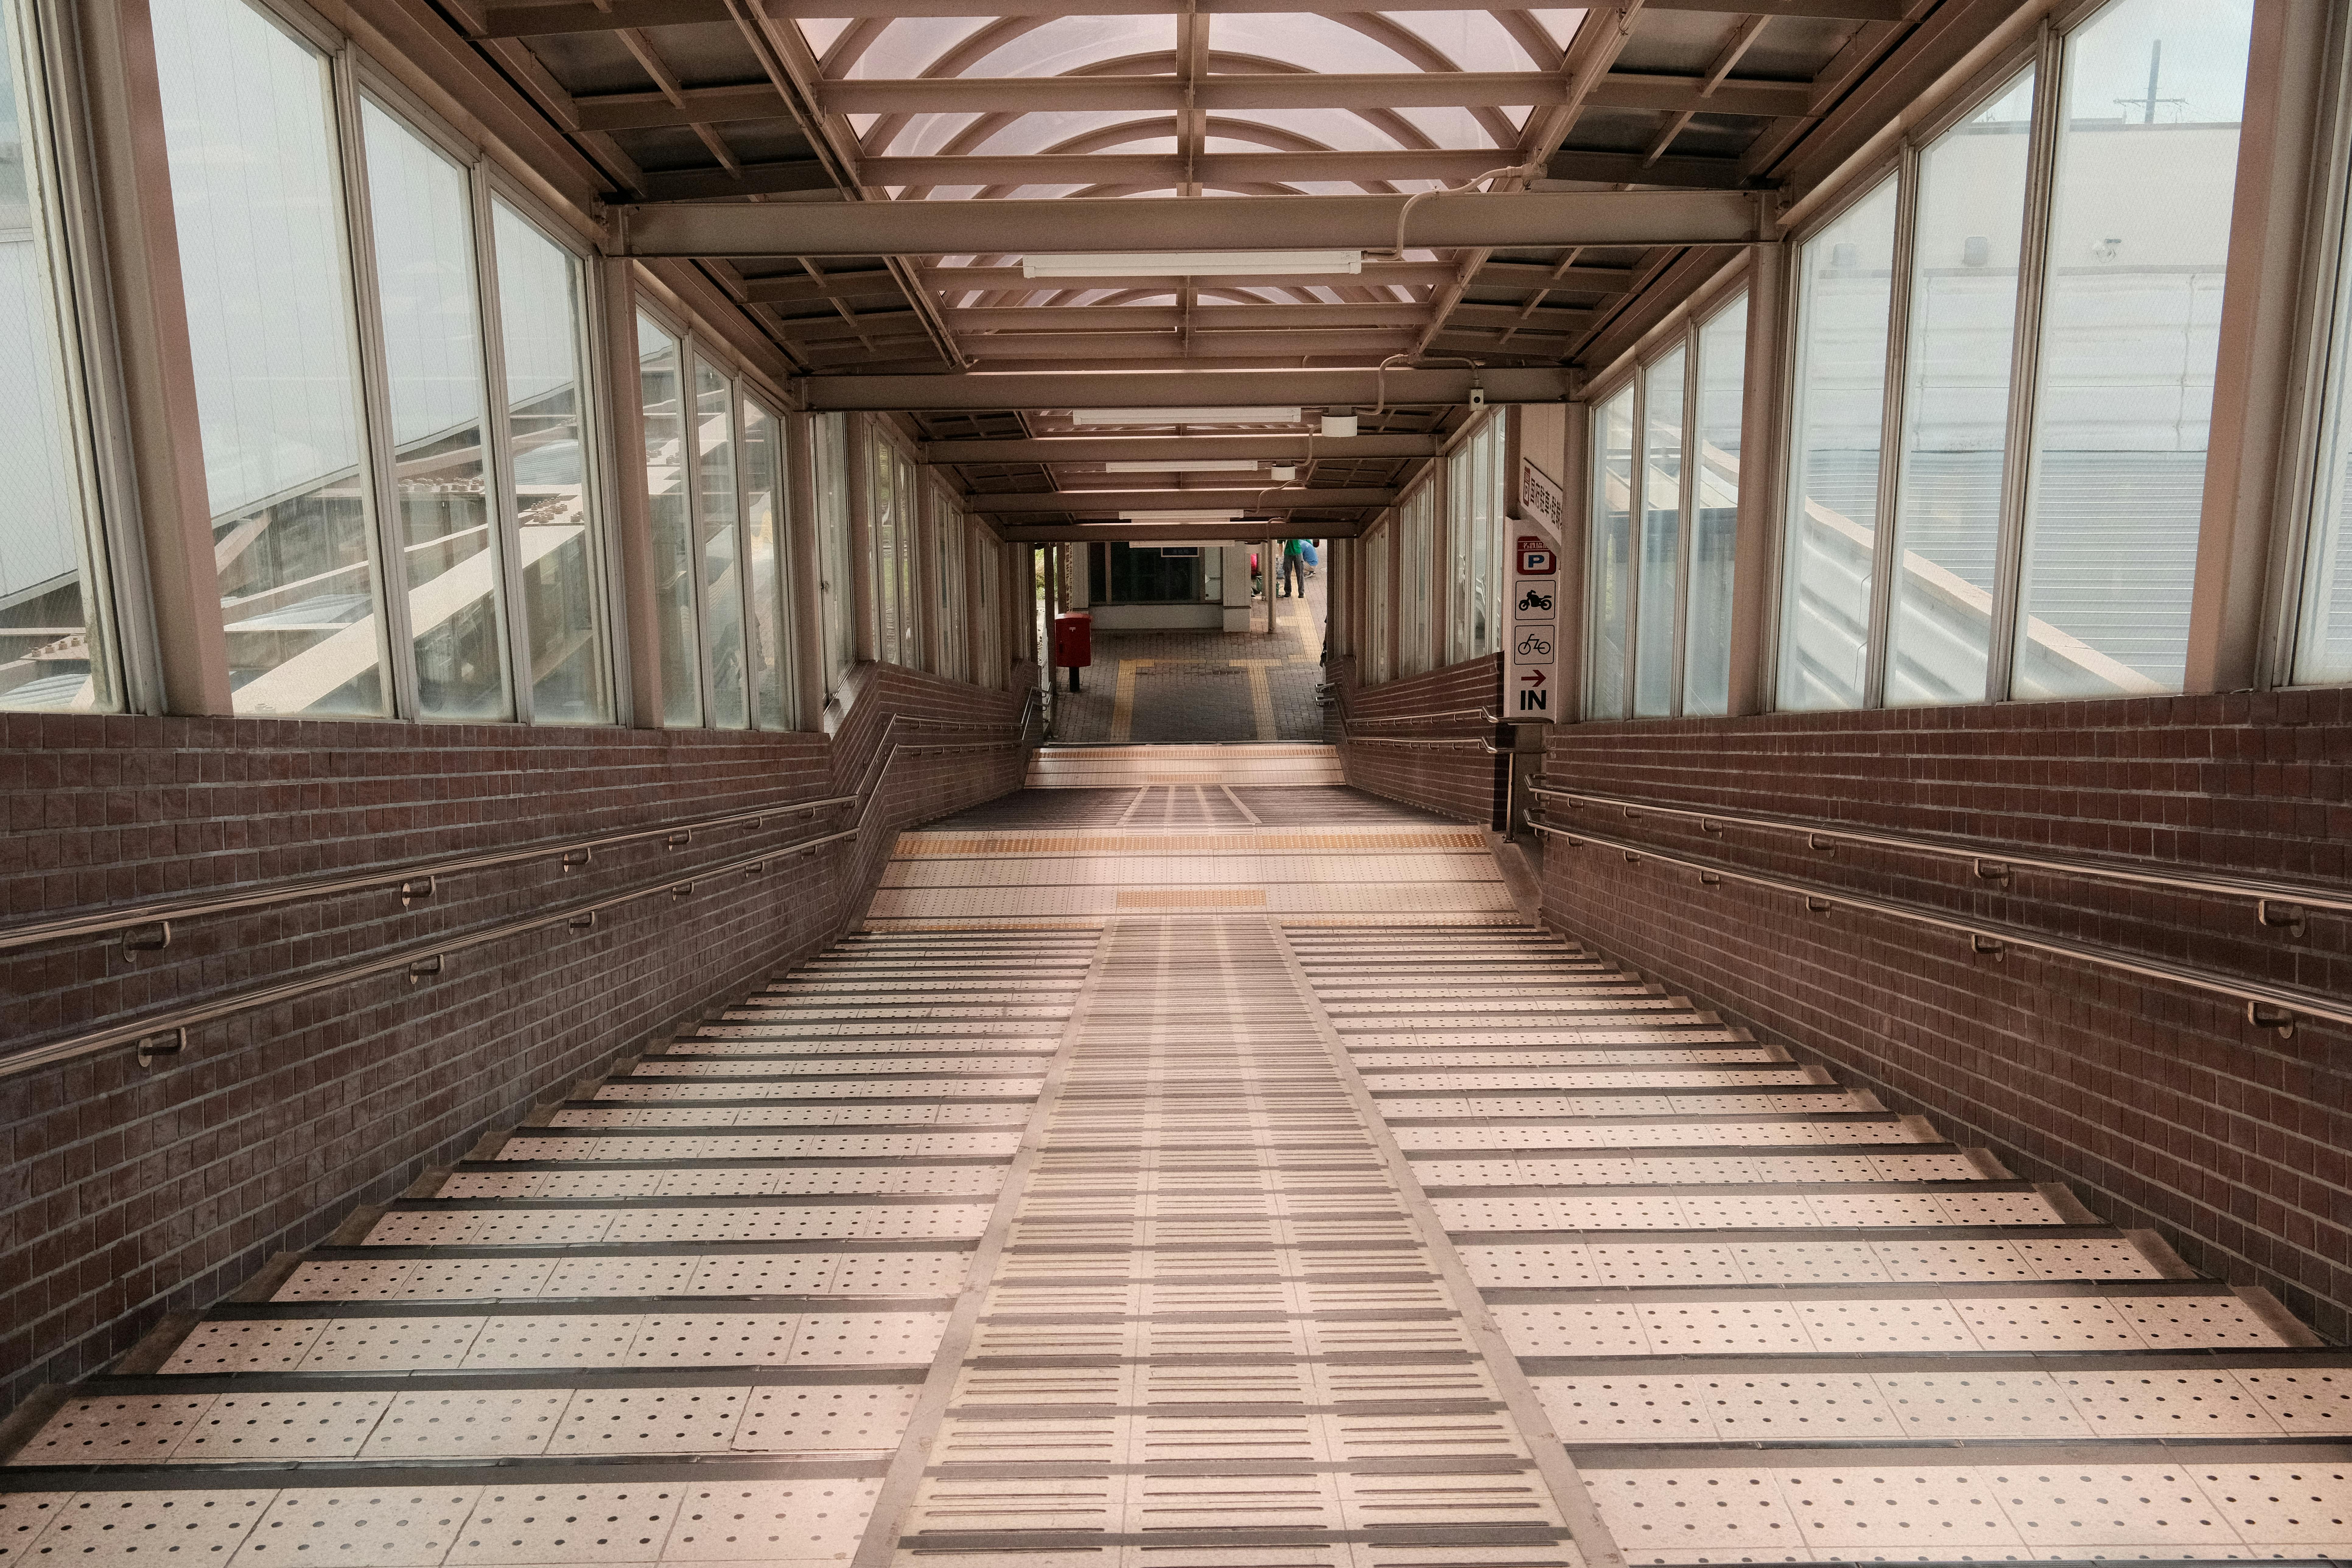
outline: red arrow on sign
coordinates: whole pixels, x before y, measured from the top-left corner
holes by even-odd
[[[1523,683],[1538,688],[1545,683],[1545,674],[1539,669],[1528,672],[1520,678]]]

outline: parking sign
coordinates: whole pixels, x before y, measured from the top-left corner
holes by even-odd
[[[1556,722],[1559,706],[1559,555],[1553,541],[1540,534],[1528,533],[1516,536],[1507,608],[1502,717],[1509,722]]]

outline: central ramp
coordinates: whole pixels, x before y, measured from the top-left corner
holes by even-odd
[[[1263,919],[1114,921],[1082,993],[1024,1156],[973,1268],[988,1283],[959,1309],[859,1562],[1068,1563],[1285,1563],[1302,1568],[1398,1568],[1430,1563],[1579,1565],[1570,1521],[1595,1530],[1580,1488],[1542,1428],[1530,1389],[1483,1321],[1473,1286],[1446,1258],[1393,1143],[1311,1005],[1276,928]]]

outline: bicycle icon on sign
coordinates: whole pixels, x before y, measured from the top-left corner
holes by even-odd
[[[1518,613],[1524,614],[1532,611],[1549,611],[1553,606],[1553,595],[1530,589],[1522,594],[1517,606]]]
[[[1552,652],[1552,646],[1549,640],[1531,632],[1521,638],[1517,644],[1517,652],[1523,658],[1546,658]]]

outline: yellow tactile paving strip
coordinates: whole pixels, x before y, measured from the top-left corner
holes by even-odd
[[[1263,908],[1268,900],[1264,889],[1125,890],[1117,894],[1117,908],[1123,910],[1233,908]]]

